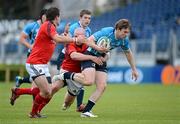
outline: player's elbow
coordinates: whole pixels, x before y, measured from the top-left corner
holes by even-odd
[[[76,53],[78,52],[72,52],[70,55],[71,59],[74,60],[80,60],[81,57]]]
[[[19,43],[23,44],[26,39],[24,36],[20,36],[19,41]]]
[[[72,54],[70,56],[72,60],[76,60],[77,59],[76,55]]]

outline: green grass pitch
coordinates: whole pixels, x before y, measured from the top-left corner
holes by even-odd
[[[73,104],[69,110],[65,111],[61,111],[61,106],[63,102],[63,98],[65,93],[65,89],[58,92],[51,101],[44,109],[42,113],[47,115],[49,118],[35,119],[31,119],[27,116],[31,109],[32,101],[32,96],[25,95],[18,98],[14,106],[9,105],[10,88],[15,84],[11,83],[0,83],[0,124],[180,124],[180,86],[165,86],[158,84],[129,85],[121,84],[108,84],[107,88],[104,94],[101,98],[97,103],[93,110],[94,113],[98,115],[98,118],[81,118],[79,113],[75,112],[75,104]],[[84,102],[87,102],[88,97],[95,87],[86,87]],[[21,87],[28,87],[31,85],[24,85]]]

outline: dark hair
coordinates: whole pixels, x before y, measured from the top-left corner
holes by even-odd
[[[40,19],[42,19],[42,16],[45,15],[46,15],[47,9],[43,9],[40,11],[39,18]]]
[[[60,14],[59,9],[55,7],[52,7],[48,9],[46,15],[47,20],[51,21],[55,19],[56,16],[60,16]]]
[[[115,23],[115,27],[116,31],[118,28],[119,30],[123,29],[127,29],[127,28],[131,29],[131,25],[127,19],[121,19],[119,20]]]
[[[80,14],[80,18],[81,17],[86,14],[89,15],[91,15],[91,11],[87,10],[81,10]]]

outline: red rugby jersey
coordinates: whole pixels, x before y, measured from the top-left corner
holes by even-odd
[[[47,21],[43,23],[40,28],[34,43],[34,45],[32,49],[31,53],[26,62],[26,63],[33,64],[47,64],[50,60],[53,54],[55,47],[56,43],[52,40],[52,37],[57,34],[55,25],[50,22],[51,21]]]
[[[81,64],[80,66],[81,61],[73,60],[71,59],[70,55],[72,52],[76,52],[83,53],[86,51],[87,47],[88,46],[84,44],[80,46],[79,46],[74,43],[69,43],[71,44],[67,44],[66,47],[65,58],[62,63],[62,69],[72,72],[77,72],[75,73],[81,72]]]

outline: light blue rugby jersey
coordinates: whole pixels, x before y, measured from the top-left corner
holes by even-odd
[[[73,38],[74,37],[74,33],[75,29],[80,28],[78,27],[82,27],[80,23],[81,22],[77,22],[73,24],[72,24],[69,29],[70,34]],[[86,34],[85,35],[87,38],[90,37],[91,33],[91,29],[88,27],[85,28],[85,32]]]
[[[110,50],[111,50],[117,47],[121,47],[122,49],[122,50],[126,51],[130,49],[129,43],[129,39],[130,38],[126,37],[123,39],[115,39],[115,29],[112,27],[107,27],[103,28],[99,31],[95,32],[93,35],[95,39],[95,43],[97,44],[98,39],[102,37],[103,36],[105,36],[109,38],[110,40]],[[87,49],[87,50],[92,53],[98,56],[99,55],[101,55],[99,52],[90,47]]]
[[[35,40],[37,34],[40,27],[39,23],[36,21],[31,23],[30,23],[25,26],[23,30],[23,32],[30,38],[28,40],[30,44],[33,44]],[[27,51],[30,52],[30,49]]]

